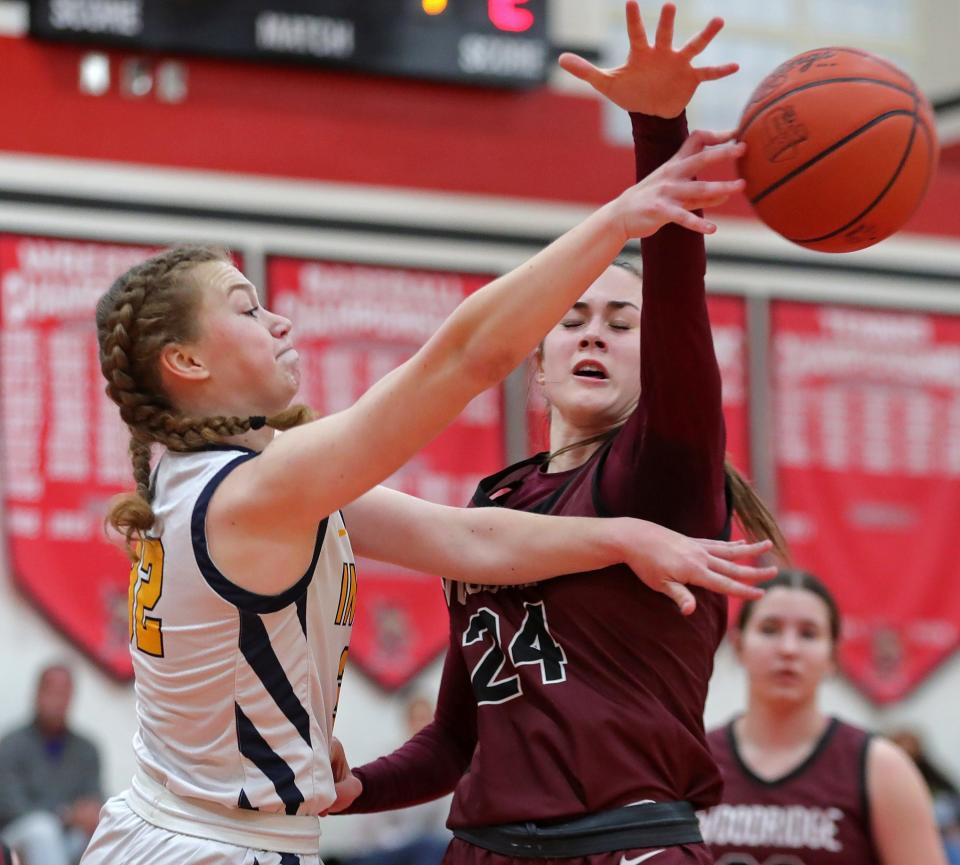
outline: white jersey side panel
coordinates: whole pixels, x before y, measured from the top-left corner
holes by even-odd
[[[207,505],[216,487],[231,470],[257,454],[240,448],[218,448],[192,453],[165,453],[156,472],[153,508],[159,519],[154,537],[142,547],[141,561],[131,572],[131,649],[136,680],[138,730],[133,743],[140,767],[176,794],[213,801],[225,806],[293,814],[317,814],[336,798],[329,761],[329,745],[356,605],[356,571],[348,537],[339,511],[320,523],[312,565],[297,584],[279,596],[259,596],[231,584],[208,555],[205,527]]]

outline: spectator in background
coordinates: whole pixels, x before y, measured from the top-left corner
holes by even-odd
[[[10,733],[0,740],[0,839],[19,853],[25,865],[70,865],[77,862],[96,826],[102,801],[99,754],[92,742],[72,731],[68,725],[68,715],[73,692],[73,674],[63,664],[53,664],[40,673],[37,685],[34,717],[29,724]]]
[[[0,865],[21,865],[19,858],[16,853],[11,850],[7,845],[0,842]]]
[[[362,834],[367,843],[365,854],[348,860],[344,865],[439,865],[452,836],[445,824],[450,805],[450,796],[390,812],[368,815],[362,825]],[[406,707],[406,739],[413,736],[434,720],[434,704],[425,697],[412,697]]]
[[[948,859],[950,865],[960,865],[960,792],[950,778],[930,760],[926,753],[920,735],[914,730],[906,728],[893,731],[889,734],[890,740],[900,746],[915,763],[930,791],[933,801],[937,823],[943,838]]]

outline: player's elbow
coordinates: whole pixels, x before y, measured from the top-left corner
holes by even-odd
[[[475,340],[464,345],[460,361],[461,373],[467,381],[471,382],[477,394],[496,385],[508,376],[520,361],[509,348],[490,343],[477,345]]]

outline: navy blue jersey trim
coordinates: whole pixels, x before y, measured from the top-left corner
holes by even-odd
[[[305,593],[296,599],[296,608],[298,619],[305,638],[307,635],[307,625],[306,620],[307,610],[306,606],[307,602],[307,594]]]
[[[244,446],[221,443],[208,443],[189,452],[190,453],[196,452],[217,451],[236,451],[252,455],[258,454],[260,452]]]
[[[251,810],[255,811],[260,810],[251,804],[245,792],[245,790],[241,789],[238,799],[238,807],[245,810]]]
[[[286,607],[307,591],[322,548],[329,517],[324,518],[318,526],[312,559],[305,573],[296,583],[280,594],[274,595],[261,595],[237,586],[222,574],[210,558],[207,543],[205,527],[206,517],[211,497],[224,478],[239,465],[257,456],[257,452],[248,450],[221,468],[206,485],[198,497],[194,507],[191,524],[192,542],[196,562],[205,580],[218,595],[241,610],[257,613],[275,612]],[[237,450],[237,448],[213,447],[219,450]]]
[[[309,715],[296,695],[280,661],[272,647],[267,630],[257,614],[240,610],[239,647],[243,655],[277,706],[298,732],[307,745],[311,747],[310,724]]]
[[[301,865],[301,860],[298,855],[290,853],[280,853],[280,861],[279,865]]]
[[[241,754],[253,762],[261,772],[270,779],[288,815],[295,815],[299,807],[304,801],[304,796],[296,785],[294,773],[283,759],[273,751],[241,709],[235,702],[235,711],[238,746]]]

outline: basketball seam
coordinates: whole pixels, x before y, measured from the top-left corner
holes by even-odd
[[[882,79],[863,76],[847,76],[819,80],[799,85],[758,106],[748,120],[744,121],[738,130],[738,137],[742,137],[743,133],[750,127],[760,114],[788,97],[797,93],[829,84],[846,83],[863,83],[874,84],[896,90],[907,95],[913,99],[917,97],[917,91]]]
[[[841,227],[820,237],[800,239],[787,238],[798,244],[821,242],[832,238],[845,231],[868,214],[885,196],[895,183],[901,172],[912,150],[919,118],[918,116],[919,96],[915,93],[915,109],[913,113],[913,122],[905,151],[896,169],[888,182],[875,199],[858,215]]]
[[[754,197],[750,198],[750,203],[754,206],[771,193],[785,184],[827,156],[834,152],[872,127],[885,120],[895,116],[905,115],[914,117],[914,127],[916,123],[916,112],[905,109],[898,109],[878,115],[859,128],[853,131],[816,154],[804,163],[780,178]],[[911,141],[913,133],[911,130]]]
[[[872,53],[848,47],[840,47],[832,49],[854,54],[861,57],[865,57],[881,64],[891,71],[908,80],[916,89],[916,85],[912,78],[894,64],[880,56]]]
[[[742,140],[743,135],[757,118],[761,114],[769,108],[790,96],[800,92],[833,83],[868,83],[880,85],[906,94],[915,99],[917,95],[916,90],[908,90],[898,85],[878,79],[859,76],[852,76],[827,79],[803,84],[781,94],[758,107],[748,120],[744,121],[737,133],[737,138]]]

